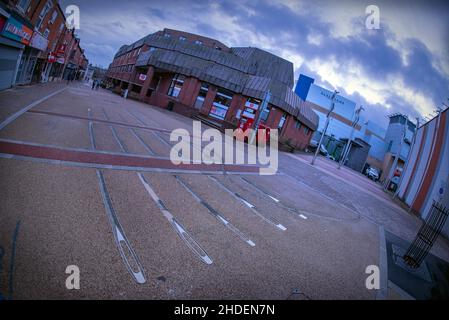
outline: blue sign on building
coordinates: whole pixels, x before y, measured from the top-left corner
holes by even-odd
[[[295,88],[295,93],[304,101],[306,101],[307,96],[311,85],[314,83],[314,79],[310,77],[300,74],[298,81]]]

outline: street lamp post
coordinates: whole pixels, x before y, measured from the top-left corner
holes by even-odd
[[[335,90],[331,97],[331,107],[327,115],[325,125],[314,155],[311,162],[311,165],[314,165],[315,161],[319,151],[324,137],[328,127],[330,120],[330,115],[334,109],[335,107],[335,99],[337,95],[339,92],[336,90]]]
[[[360,116],[361,111],[365,110],[364,109],[363,106],[360,106],[355,112],[355,117],[353,122],[352,123],[352,127],[351,131],[350,136],[346,145],[343,151],[343,153],[338,165],[338,168],[339,170],[344,163],[345,162],[350,150],[354,132],[355,130],[355,128],[358,123]]]

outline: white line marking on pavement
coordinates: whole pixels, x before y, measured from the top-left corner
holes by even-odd
[[[115,139],[120,148],[123,153],[128,153],[128,151],[124,144],[125,143],[122,143],[118,136],[116,131],[114,127],[111,125],[109,125],[110,130],[111,129],[113,136]],[[107,121],[111,121],[110,120],[103,106],[102,109],[102,110],[105,116]]]
[[[32,108],[46,100],[63,91],[68,87],[65,87],[52,93],[34,102],[23,108],[9,117],[0,124],[0,130],[1,130],[9,124],[15,120],[24,113],[31,109]]]
[[[244,204],[250,208],[254,208],[256,207],[244,199],[240,199]]]
[[[175,230],[180,237],[186,244],[196,256],[197,256],[205,263],[209,265],[213,262],[206,252],[190,235],[181,224],[177,222],[173,215],[169,212],[162,200],[160,199],[144,176],[140,173],[137,174],[141,182],[152,199],[156,204],[162,213],[164,217],[168,220],[170,224]]]
[[[231,190],[220,181],[214,177],[210,175],[207,175],[208,178],[214,181],[217,185],[228,193],[235,198],[250,208],[252,212],[261,218],[266,222],[272,225],[273,225],[283,231],[284,231],[288,229],[280,223],[276,221],[273,217],[267,217],[258,211],[256,207],[247,201],[247,200],[237,193]]]
[[[99,182],[100,189],[105,209],[111,225],[115,241],[120,254],[127,269],[131,274],[137,283],[142,284],[146,282],[145,274],[144,273],[143,268],[137,256],[126,237],[122,227],[120,223],[113,207],[111,201],[104,179],[102,172],[100,170],[96,170],[97,175]],[[137,267],[138,271],[134,271],[128,258],[125,253],[125,249],[129,252],[131,260],[134,260],[134,265]]]
[[[210,214],[214,216],[217,219],[225,226],[230,230],[235,233],[235,234],[249,245],[253,247],[255,246],[255,243],[245,235],[237,228],[227,220],[224,216],[211,206],[191,189],[187,184],[180,176],[174,175],[175,179],[192,195],[195,200],[206,208]]]

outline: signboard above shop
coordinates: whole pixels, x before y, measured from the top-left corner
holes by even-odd
[[[30,46],[31,46],[42,51],[45,51],[47,48],[48,44],[48,40],[39,33],[35,31],[31,39]]]
[[[29,45],[31,39],[33,34],[33,30],[29,28],[11,16],[10,16],[6,22],[2,32],[1,34],[5,37],[17,41],[26,45]]]

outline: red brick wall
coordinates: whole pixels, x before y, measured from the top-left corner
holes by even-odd
[[[209,85],[209,88],[205,99],[202,107],[200,111],[200,113],[204,115],[208,115],[215,97],[217,90],[217,88],[211,85]]]
[[[296,122],[295,118],[289,115],[285,123],[281,134],[280,135],[280,142],[285,142],[290,138],[290,145],[294,146],[299,149],[304,149],[309,143],[313,132],[309,129],[307,134],[305,134],[304,129],[305,125],[301,123],[301,126],[298,130],[296,127]]]
[[[243,96],[240,94],[234,94],[226,116],[225,120],[236,125],[237,125],[236,115],[238,110],[243,108],[247,98]]]
[[[159,86],[156,91],[154,91],[148,101],[150,104],[164,108],[166,108],[169,100],[169,98],[167,95],[168,89],[170,85],[172,79],[172,75],[168,74],[169,75],[165,74],[166,75],[163,75],[159,84]]]
[[[178,98],[179,102],[185,105],[190,107],[194,107],[194,103],[198,94],[200,89],[201,83],[198,79],[194,78],[186,78],[184,81],[181,91]]]

